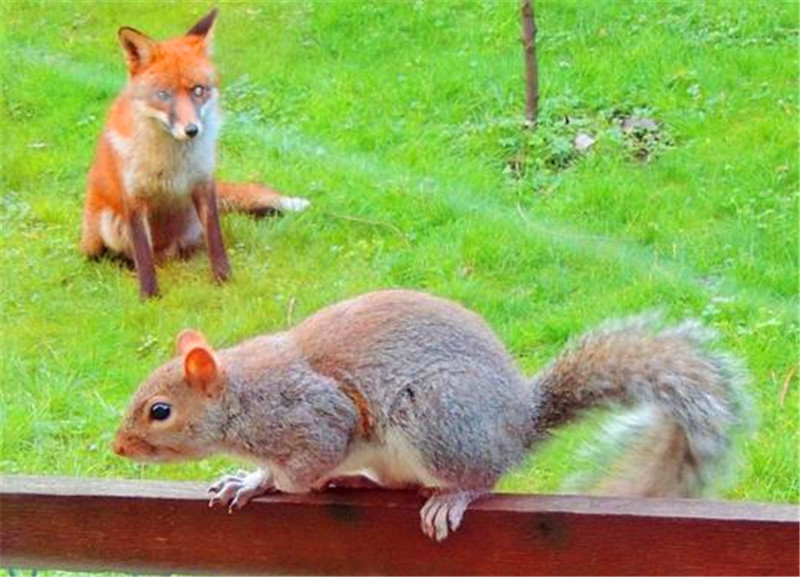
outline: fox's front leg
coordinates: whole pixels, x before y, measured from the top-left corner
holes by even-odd
[[[157,283],[153,251],[147,228],[146,213],[143,206],[129,207],[127,217],[133,251],[134,261],[139,280],[141,297],[146,298],[157,296],[159,291]]]
[[[217,199],[215,189],[215,184],[213,180],[195,187],[192,193],[192,199],[199,218],[203,227],[213,274],[216,280],[222,282],[228,279],[230,275],[230,267],[223,242],[221,232]]]

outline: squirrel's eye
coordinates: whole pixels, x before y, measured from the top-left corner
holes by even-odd
[[[171,99],[171,95],[169,91],[163,90],[159,90],[161,91],[156,92],[156,97],[160,100],[164,101],[168,101]]]
[[[152,405],[150,409],[150,416],[153,420],[160,421],[166,420],[170,416],[171,412],[171,407],[169,404],[160,402]]]
[[[205,91],[205,87],[201,85],[195,85],[192,89],[192,94],[196,97],[201,97],[204,95]]]

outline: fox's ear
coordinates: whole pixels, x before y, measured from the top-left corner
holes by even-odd
[[[204,17],[200,20],[188,31],[186,35],[198,37],[202,40],[202,46],[207,53],[211,53],[211,44],[213,36],[213,27],[218,14],[218,8],[215,7]]]
[[[189,352],[192,349],[199,346],[204,346],[210,348],[206,339],[199,331],[192,329],[185,329],[180,332],[176,338],[176,350],[177,354],[182,356]]]
[[[184,358],[183,369],[184,367],[184,379],[193,389],[210,397],[215,397],[221,392],[224,386],[219,363],[215,353],[208,346],[198,346],[188,351]]]
[[[119,39],[125,53],[129,70],[132,76],[134,75],[147,65],[148,61],[152,56],[156,45],[155,41],[146,35],[130,27],[121,27],[118,32]]]

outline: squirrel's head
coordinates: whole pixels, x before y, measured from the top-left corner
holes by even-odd
[[[226,385],[226,377],[215,352],[199,332],[185,329],[178,336],[176,343],[178,357],[157,368],[135,393],[113,443],[113,450],[120,455],[134,460],[160,462],[200,458],[214,451],[222,437],[225,420],[222,405],[222,399]]]

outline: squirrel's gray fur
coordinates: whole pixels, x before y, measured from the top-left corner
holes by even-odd
[[[520,373],[509,353],[479,316],[452,302],[411,291],[393,290],[367,294],[324,309],[288,332],[259,337],[216,353],[221,392],[203,404],[202,416],[191,418],[191,435],[184,435],[190,457],[220,451],[254,459],[263,469],[248,476],[229,476],[213,487],[217,501],[240,506],[254,496],[272,490],[304,492],[326,486],[331,480],[363,472],[383,486],[420,485],[434,489],[422,512],[423,531],[438,541],[457,528],[469,501],[489,491],[503,474],[520,463],[535,445],[588,409],[602,405],[646,407],[648,422],[615,479],[600,486],[603,491],[616,494],[690,496],[702,490],[731,451],[730,431],[742,421],[742,371],[726,357],[707,349],[708,332],[693,321],[656,331],[654,319],[642,318],[601,327],[567,346],[564,353],[531,379]],[[186,376],[178,358],[157,370],[138,392],[117,438],[144,442],[150,458],[160,458],[159,439],[134,422],[150,398],[174,389]],[[171,433],[171,450],[176,451],[178,432]],[[136,458],[131,449],[117,451]]]

